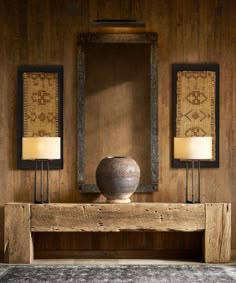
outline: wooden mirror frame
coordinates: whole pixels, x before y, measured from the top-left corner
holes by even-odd
[[[146,44],[150,45],[150,170],[151,184],[140,184],[135,192],[153,192],[158,190],[158,162],[159,158],[158,143],[158,86],[157,82],[158,76],[158,38],[157,33],[149,32],[143,33],[80,33],[78,39],[77,77],[78,86],[77,91],[78,114],[77,119],[77,179],[80,192],[85,193],[98,193],[100,192],[96,184],[87,184],[84,182],[85,164],[85,68],[86,70],[85,61],[86,54],[85,49],[88,44],[106,44],[104,43],[113,44]]]

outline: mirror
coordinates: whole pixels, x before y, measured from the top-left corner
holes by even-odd
[[[112,34],[104,33],[80,33],[78,43],[78,113],[77,154],[78,184],[81,192],[99,192],[95,182],[95,174],[98,163],[106,156],[131,156],[139,164],[141,172],[140,183],[136,192],[152,192],[158,189],[158,159],[157,82],[157,33],[116,33]]]

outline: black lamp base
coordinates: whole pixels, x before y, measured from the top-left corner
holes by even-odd
[[[37,204],[49,203],[49,160],[47,159],[36,159],[35,162],[35,175],[34,194],[34,203]],[[47,176],[46,189],[46,200],[44,197],[44,189],[43,180],[43,176],[44,162],[46,165]],[[41,172],[40,175],[40,198],[38,201],[37,196],[38,195],[37,188],[37,176],[38,162],[40,166],[39,168]]]
[[[188,193],[189,189],[188,184],[188,161],[186,161],[186,203],[192,204],[196,203],[200,203],[200,162],[198,159],[197,161],[193,160],[191,162],[192,166],[191,171],[192,171],[191,178],[191,200],[189,200]],[[194,187],[194,174],[195,162],[197,163],[198,169],[198,185],[197,183],[198,191],[198,196],[197,200],[195,200]]]

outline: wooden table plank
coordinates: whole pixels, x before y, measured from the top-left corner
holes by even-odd
[[[97,203],[95,204],[53,204],[31,205],[31,231],[34,232],[83,232],[81,231],[106,232],[133,231],[181,231],[185,232],[194,231],[203,231],[205,228],[205,204],[177,204],[173,203],[169,204],[159,203],[142,203],[120,204],[105,204]]]

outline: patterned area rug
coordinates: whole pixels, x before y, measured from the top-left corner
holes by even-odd
[[[217,283],[228,282],[236,282],[236,266],[196,265],[0,265],[0,282],[105,282],[114,283],[138,282],[147,283],[158,282],[172,282],[176,283],[181,282],[202,282],[206,283],[211,282]]]

